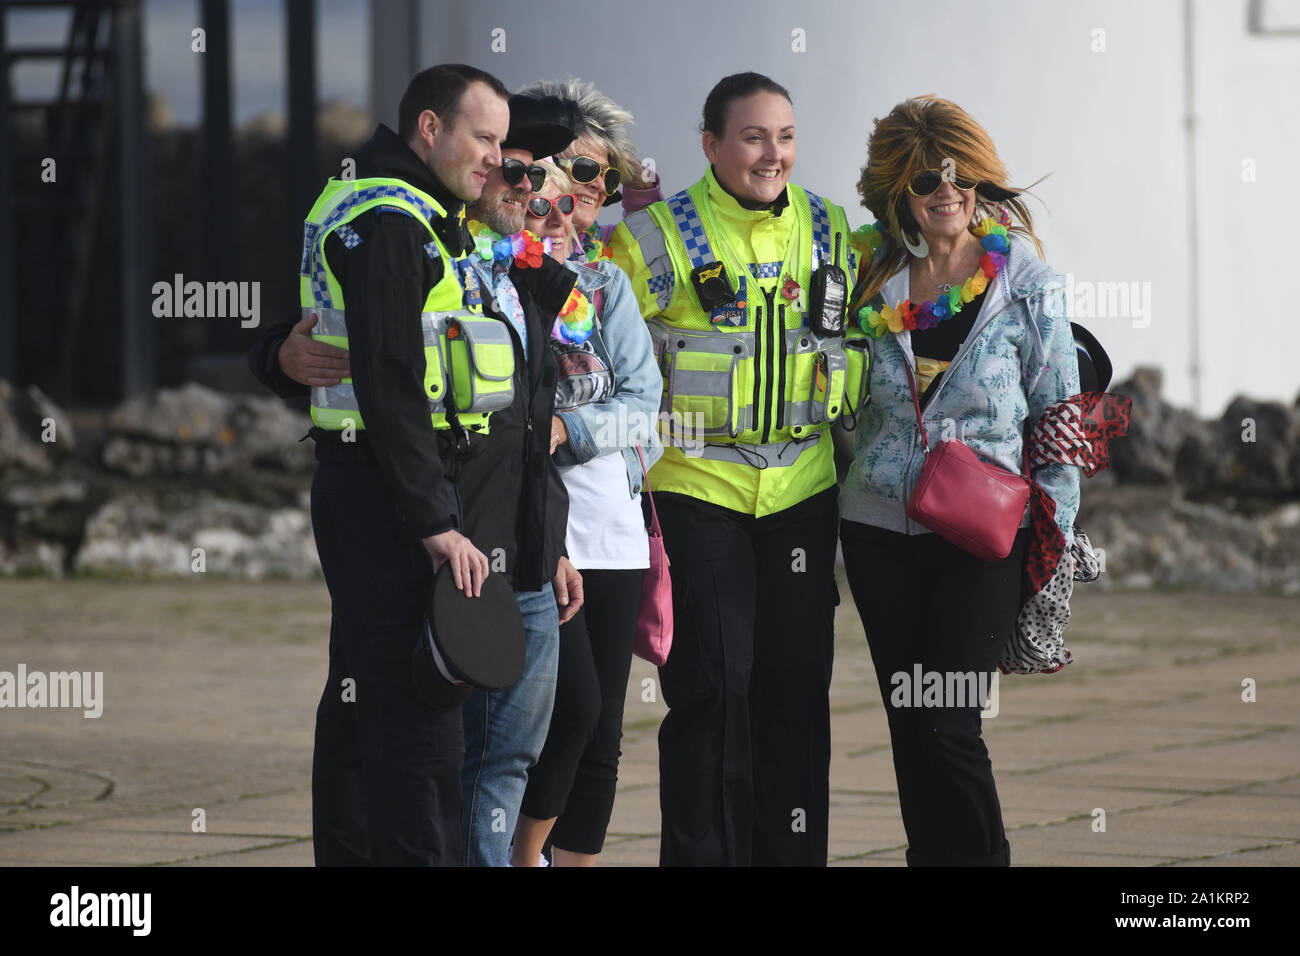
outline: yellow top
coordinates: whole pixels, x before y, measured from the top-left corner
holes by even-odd
[[[835,484],[833,445],[827,425],[809,427],[807,435],[818,434],[818,440],[800,446],[783,444],[765,453],[769,467],[700,458],[670,444],[649,475],[652,490],[681,493],[747,514],[761,516],[782,511]],[[777,216],[769,209],[747,210],[718,183],[710,167],[702,181],[710,212],[720,234],[708,233],[715,256],[745,263],[782,263],[776,275],[748,276],[751,323],[755,304],[762,305],[767,294],[775,293],[776,304],[787,304],[778,291],[787,272],[806,289],[811,258],[811,228],[797,229],[801,216],[796,210],[795,188],[787,187],[788,203]],[[709,328],[709,321],[691,290],[690,267],[666,206],[661,201],[647,210],[665,235],[674,266],[676,291],[667,309],[660,311],[657,294],[650,289],[651,273],[638,242],[624,222],[620,224],[607,244],[614,262],[628,274],[642,314],[684,328]],[[799,328],[803,318],[787,309],[787,328]],[[794,380],[793,358],[787,355],[787,379]],[[834,222],[842,222],[842,213],[828,202]],[[765,316],[761,325],[769,327],[771,319]],[[767,375],[765,369],[756,369],[756,374]]]

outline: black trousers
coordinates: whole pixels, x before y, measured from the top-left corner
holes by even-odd
[[[417,698],[410,674],[412,652],[422,634],[426,600],[432,579],[431,563],[421,543],[399,520],[387,482],[374,464],[318,461],[311,496],[313,529],[332,605],[328,679],[317,710],[312,780],[314,845],[316,865],[459,865],[463,854],[460,770],[465,748],[460,709],[439,713]]]
[[[674,646],[659,675],[668,712],[660,728],[661,865],[826,865],[828,838],[830,737],[829,690],[832,669],[834,606],[839,602],[833,575],[838,491],[834,486],[783,512],[757,519],[682,495],[664,493],[656,497],[673,582]]]
[[[577,853],[598,854],[602,850],[615,798],[625,697],[642,595],[643,570],[580,569],[584,583],[584,604],[575,617],[561,627],[559,659],[554,708],[546,741],[537,764],[530,769],[521,812],[538,820],[557,817],[548,842],[555,847]]]
[[[906,858],[911,866],[1009,865],[1010,859],[991,762],[982,736],[980,704],[959,700],[955,693],[922,706],[901,688],[911,688],[919,664],[921,673],[962,674],[993,674],[1004,638],[1017,621],[1027,530],[1022,528],[1007,559],[986,563],[933,534],[910,536],[846,520],[841,525],[841,540],[848,580],[866,633],[889,725],[901,810],[909,845]]]

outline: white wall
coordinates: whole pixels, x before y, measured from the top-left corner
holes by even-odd
[[[867,218],[853,191],[873,120],[905,97],[928,92],[956,100],[988,128],[1017,186],[1051,174],[1038,188],[1038,227],[1054,269],[1073,274],[1080,295],[1089,281],[1150,284],[1150,323],[1130,302],[1129,315],[1081,318],[1109,348],[1120,379],[1139,363],[1164,367],[1167,397],[1191,405],[1191,305],[1199,301],[1204,372],[1202,412],[1218,414],[1235,392],[1291,402],[1300,386],[1300,302],[1287,302],[1289,235],[1283,230],[1300,210],[1293,158],[1300,152],[1300,127],[1292,119],[1300,60],[1300,37],[1257,37],[1247,34],[1247,0],[1194,1],[1200,276],[1191,276],[1181,0],[1090,0],[1068,3],[1035,0],[887,2],[864,0],[723,3],[718,0],[660,0],[655,4],[481,0],[423,5],[420,48],[426,62],[467,61],[498,74],[511,88],[572,73],[593,82],[636,115],[636,144],[655,161],[670,192],[699,178],[705,165],[695,128],[706,93],[722,75],[753,68],[789,87],[795,104],[799,149],[795,180],[847,207],[853,225]],[[1242,160],[1255,160],[1256,182],[1242,182]],[[494,29],[505,29],[505,52],[492,52]],[[794,29],[806,34],[806,53],[791,50]]]

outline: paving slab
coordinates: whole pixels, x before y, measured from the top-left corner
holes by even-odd
[[[91,720],[70,709],[0,710],[0,865],[304,866],[312,863],[310,770],[314,714],[325,676],[329,600],[320,582],[0,580],[0,669],[101,671],[104,712]],[[1300,599],[1110,592],[1078,589],[1069,638],[1077,662],[1055,676],[1001,678],[999,716],[984,724],[1016,865],[1155,866],[1300,866]],[[832,689],[831,864],[854,866],[905,866],[905,847],[886,721],[868,647],[847,589],[842,587]],[[602,861],[605,865],[656,866],[659,840],[657,729],[666,711],[655,667],[635,659],[627,692],[618,796]],[[1093,808],[1107,810],[1107,833],[1091,832]],[[1255,703],[1241,701],[1242,678],[1255,678]],[[189,829],[195,807],[205,810],[207,833]]]

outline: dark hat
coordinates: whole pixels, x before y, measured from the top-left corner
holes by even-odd
[[[572,143],[581,124],[581,117],[576,102],[554,96],[541,96],[529,94],[516,94],[509,98],[510,120],[508,134],[501,147],[529,150],[536,160],[560,152]]]
[[[436,576],[426,611],[426,628],[415,648],[412,660],[412,679],[418,695],[429,705],[440,710],[450,710],[463,704],[477,688],[493,691],[503,690],[513,685],[522,675],[525,659],[525,638],[523,620],[514,594],[505,575],[492,573],[484,580],[480,597],[468,597],[456,587],[450,566],[444,566]]]
[[[1076,346],[1080,376],[1081,392],[1094,391],[1103,392],[1108,388],[1113,372],[1111,360],[1098,340],[1084,326],[1071,322],[1071,328]]]

